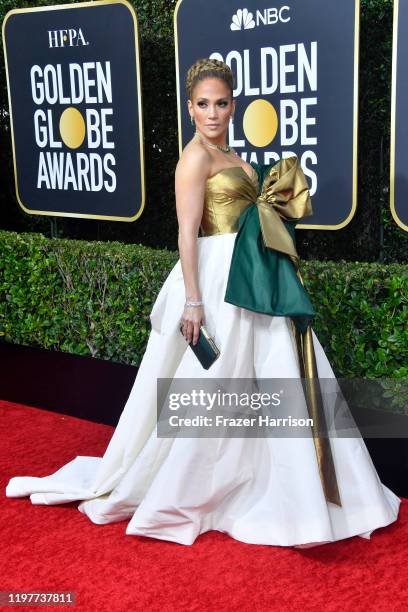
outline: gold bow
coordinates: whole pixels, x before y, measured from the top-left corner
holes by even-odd
[[[256,201],[258,209],[263,240],[266,246],[287,254],[292,260],[297,271],[300,259],[295,246],[291,237],[282,221],[282,217],[288,219],[300,219],[313,213],[308,183],[297,157],[291,156],[276,163],[270,170],[264,179],[261,191]]]
[[[295,267],[296,274],[304,287],[304,283],[299,268],[300,260],[296,247],[282,219],[300,219],[313,213],[308,183],[297,157],[292,156],[281,160],[272,167],[264,179],[261,191],[256,201],[264,244],[268,247],[286,254],[290,257]],[[299,332],[291,318],[291,326],[297,350],[300,375],[304,382],[304,391],[309,415],[313,422],[312,431],[320,476],[326,500],[341,506],[340,497],[331,448],[328,437],[320,437],[319,432],[327,432],[326,421],[322,401],[311,327],[309,323],[305,332]]]

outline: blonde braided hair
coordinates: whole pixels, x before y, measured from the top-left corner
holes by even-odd
[[[186,91],[189,99],[191,99],[194,88],[198,81],[203,80],[206,78],[220,78],[227,84],[231,92],[231,97],[233,97],[233,74],[230,67],[225,63],[217,59],[201,58],[196,61],[188,70],[186,80]]]

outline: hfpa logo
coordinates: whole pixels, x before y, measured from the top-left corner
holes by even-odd
[[[49,48],[56,47],[63,47],[67,46],[74,47],[81,46],[79,45],[85,46],[89,45],[89,42],[85,41],[81,28],[77,30],[72,28],[68,29],[65,29],[48,31],[49,41]]]
[[[244,8],[245,9],[238,9],[236,13],[232,16],[232,20],[229,28],[234,31],[245,29],[251,29],[261,25],[272,25],[280,22],[285,23],[290,21],[290,16],[284,16],[284,13],[290,10],[290,6],[284,6],[279,9],[275,7],[267,8],[262,11],[256,10],[255,19],[253,13]]]

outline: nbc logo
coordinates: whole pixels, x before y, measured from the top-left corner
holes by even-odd
[[[253,13],[244,8],[245,9],[238,9],[236,14],[232,16],[232,21],[230,27],[231,30],[251,29],[255,27],[255,22],[253,18]]]
[[[262,11],[257,10],[255,15],[246,8],[238,9],[236,13],[232,17],[230,28],[233,31],[238,31],[244,29],[251,29],[261,25],[272,25],[279,22],[284,23],[288,22],[291,19],[289,15],[283,15],[291,10],[289,6],[283,6],[279,9],[275,7],[266,8]]]

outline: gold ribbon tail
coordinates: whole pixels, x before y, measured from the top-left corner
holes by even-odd
[[[291,319],[292,329],[295,339],[297,350],[301,377],[304,381],[305,397],[309,415],[312,420],[312,431],[321,481],[326,500],[342,507],[338,486],[334,463],[329,438],[327,434],[327,426],[323,407],[315,354],[311,327],[310,323],[302,334],[297,328]],[[326,436],[320,436],[318,432],[326,432]]]

